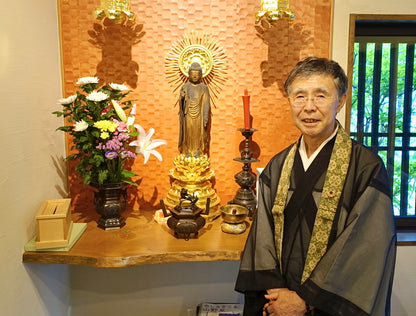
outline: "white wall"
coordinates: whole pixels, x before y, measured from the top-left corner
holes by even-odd
[[[347,70],[348,58],[349,14],[408,14],[416,15],[416,0],[379,0],[375,1],[371,0],[334,0],[333,40],[332,58],[340,63]],[[416,273],[414,268],[416,265],[416,247],[412,246],[402,246],[398,248],[395,276],[392,297],[392,316],[411,316],[416,315],[416,305],[415,301],[416,285]],[[345,122],[345,110],[339,116],[340,121]]]
[[[99,268],[76,266],[72,267],[72,315],[81,316],[99,315],[104,316],[120,315],[157,316],[165,315],[178,316],[195,316],[195,307],[202,302],[224,302],[243,303],[243,296],[233,290],[239,266],[239,261],[224,261],[217,262],[170,263],[124,268]]]
[[[27,1],[23,0],[1,1],[0,18],[0,132],[1,138],[0,161],[0,263],[0,314],[8,316],[25,315],[66,315],[69,293],[68,283],[69,279],[68,267],[52,265],[28,265],[22,263],[23,245],[35,234],[35,214],[43,200],[59,198],[64,182],[55,165],[64,152],[64,139],[62,134],[54,131],[61,122],[50,113],[57,109],[56,100],[61,97],[60,60],[56,1],[46,0]]]
[[[416,304],[415,300],[416,286],[416,273],[415,269],[416,261],[416,246],[402,246],[398,248],[396,264],[395,277],[393,286],[392,301],[392,316],[412,316],[416,315]]]

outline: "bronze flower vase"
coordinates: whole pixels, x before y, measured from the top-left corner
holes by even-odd
[[[100,185],[96,183],[91,183],[92,186],[98,190],[94,192],[94,200],[95,206],[97,213],[101,215],[98,221],[98,227],[105,230],[119,229],[125,225],[125,218],[120,214],[126,209],[127,193],[127,183],[108,183]]]

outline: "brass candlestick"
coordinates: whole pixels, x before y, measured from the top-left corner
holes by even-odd
[[[229,204],[236,204],[241,205],[245,207],[249,210],[249,218],[252,219],[256,211],[257,205],[256,197],[254,193],[253,187],[256,181],[256,177],[251,170],[251,163],[255,162],[259,162],[259,160],[252,157],[252,153],[249,148],[250,140],[253,133],[258,130],[253,128],[247,129],[243,128],[239,128],[239,130],[245,138],[245,144],[244,148],[241,152],[241,157],[234,158],[234,160],[243,163],[242,171],[241,171],[234,176],[235,180],[240,187],[237,192],[233,200],[230,201]]]

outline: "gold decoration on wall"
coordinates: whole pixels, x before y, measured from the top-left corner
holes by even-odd
[[[118,24],[122,24],[126,19],[131,22],[135,23],[135,14],[130,11],[130,0],[101,0],[100,8],[96,9],[93,14],[96,19],[100,21],[107,17],[108,19],[112,20]]]
[[[263,18],[265,18],[272,24],[280,19],[284,18],[292,22],[295,18],[295,14],[291,10],[289,6],[289,0],[261,0],[261,6],[260,10],[256,13],[255,18],[255,22],[257,23]]]
[[[198,32],[191,32],[183,35],[184,37],[174,44],[166,56],[165,63],[166,76],[170,85],[175,93],[182,85],[188,81],[188,69],[192,62],[197,62],[201,65],[203,72],[202,82],[208,86],[212,103],[216,106],[214,101],[218,96],[220,91],[226,80],[227,66],[227,57],[223,48],[219,46],[216,39],[207,34]]]

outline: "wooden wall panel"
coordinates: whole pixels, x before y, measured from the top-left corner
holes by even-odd
[[[251,113],[253,117],[253,127],[259,130],[253,135],[255,152],[260,162],[252,165],[253,169],[265,166],[272,156],[296,140],[300,134],[291,122],[289,107],[282,89],[285,78],[297,61],[311,55],[330,57],[331,0],[291,0],[291,7],[297,17],[291,24],[280,20],[274,27],[265,22],[255,25],[254,16],[260,6],[260,0],[226,0],[194,1],[131,0],[131,10],[136,13],[136,25],[132,28],[104,25],[93,18],[92,11],[99,6],[100,0],[59,0],[61,21],[63,70],[63,82],[65,97],[74,93],[76,80],[80,77],[96,75],[110,82],[125,83],[135,90],[132,95],[137,101],[138,114],[136,121],[146,129],[152,127],[156,129],[155,137],[168,140],[168,144],[158,148],[163,156],[163,163],[153,157],[143,166],[143,157],[139,156],[133,166],[139,175],[141,182],[139,189],[130,189],[132,206],[142,209],[155,209],[170,187],[169,171],[177,154],[178,126],[178,108],[174,107],[177,97],[165,77],[165,58],[174,43],[181,39],[184,33],[199,31],[214,36],[227,53],[228,67],[227,80],[213,110],[210,152],[211,168],[216,172],[215,187],[221,200],[221,204],[225,204],[234,197],[238,186],[234,180],[234,175],[241,170],[242,165],[232,159],[239,156],[239,147],[243,139],[237,128],[243,127],[242,96],[244,89],[248,89],[251,99]],[[72,163],[69,167],[70,194],[76,209],[91,207],[92,199],[88,188],[83,188],[82,182],[76,177]]]

